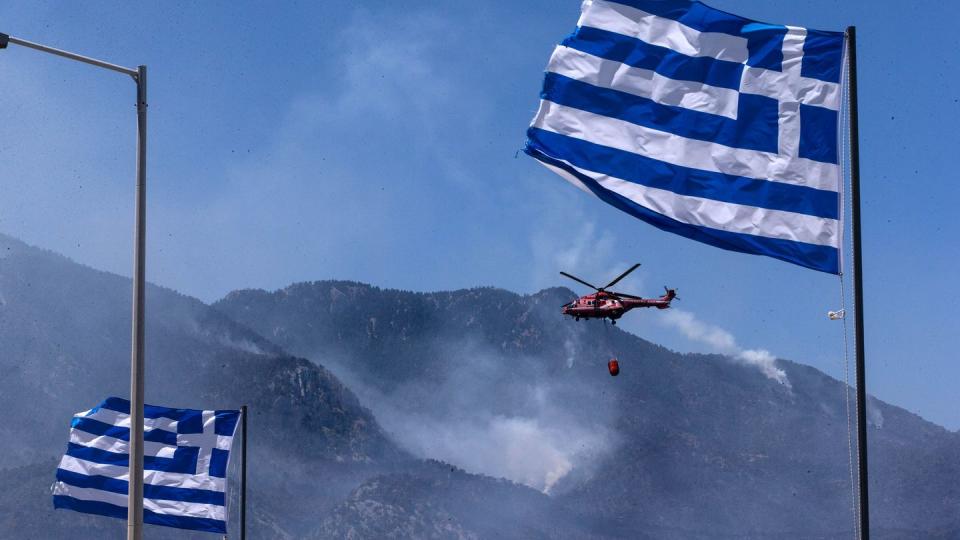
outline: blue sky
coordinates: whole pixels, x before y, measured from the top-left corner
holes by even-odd
[[[236,287],[280,288],[294,281],[341,278],[406,289],[431,290],[491,285],[522,292],[563,284],[559,269],[601,282],[634,261],[645,265],[624,283],[623,290],[653,295],[666,283],[681,289],[680,313],[632,313],[624,327],[646,338],[683,351],[766,350],[843,377],[841,324],[826,320],[825,311],[839,307],[838,279],[773,260],[722,251],[656,230],[581,193],[519,152],[535,109],[544,66],[554,45],[574,28],[580,9],[577,0],[527,0],[476,2],[290,2],[281,7],[247,2],[4,2],[0,7],[0,31],[127,65],[150,66],[150,117],[148,279],[211,302]],[[960,122],[960,37],[947,25],[960,15],[960,3],[945,2],[839,1],[713,0],[710,5],[759,20],[835,31],[855,23],[859,34],[868,384],[872,393],[952,429],[960,428],[957,304],[958,223],[952,214],[959,196],[954,129]],[[131,262],[135,85],[125,77],[13,47],[0,53],[0,231],[106,270],[129,275]]]

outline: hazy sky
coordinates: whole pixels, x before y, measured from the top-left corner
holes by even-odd
[[[560,269],[600,282],[636,261],[645,265],[622,286],[629,293],[656,294],[665,283],[680,289],[679,313],[641,312],[624,319],[625,328],[677,350],[734,352],[760,348],[843,377],[842,323],[826,320],[825,311],[840,307],[838,279],[770,259],[726,252],[659,231],[588,197],[520,153],[526,128],[536,109],[543,70],[553,46],[574,28],[579,12],[578,0],[301,2],[277,3],[215,2],[30,2],[0,3],[0,31],[132,66],[149,65],[150,117],[148,279],[210,302],[238,287],[280,288],[294,281],[341,278],[406,289],[430,290],[492,285],[526,293],[558,284],[584,290],[556,274]],[[869,391],[954,430],[960,427],[957,263],[960,226],[952,214],[959,196],[955,126],[960,125],[960,37],[951,26],[960,14],[957,2],[827,1],[713,0],[710,5],[756,19],[828,30],[859,26],[865,272]],[[130,275],[135,126],[134,83],[125,77],[15,47],[0,52],[0,230],[97,268]]]

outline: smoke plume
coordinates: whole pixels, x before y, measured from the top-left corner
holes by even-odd
[[[726,355],[739,362],[757,368],[767,377],[790,388],[790,383],[785,372],[776,366],[776,357],[766,349],[744,349],[738,345],[734,336],[724,329],[699,320],[693,313],[676,309],[671,309],[665,313],[663,319],[665,323],[681,331],[688,339],[707,345],[717,352]]]
[[[548,374],[542,359],[506,356],[483,346],[454,339],[441,346],[442,356],[451,359],[442,376],[432,380],[406,380],[402,386],[385,391],[366,383],[361,375],[351,371],[348,361],[335,361],[327,366],[360,397],[394,439],[418,457],[441,459],[471,472],[509,479],[547,493],[563,478],[576,469],[579,475],[589,473],[588,466],[598,456],[608,453],[614,446],[614,429],[606,424],[611,415],[599,412],[595,389],[584,383],[573,371],[575,352],[579,347],[579,333],[573,333],[565,344],[567,358],[560,360],[565,369]]]

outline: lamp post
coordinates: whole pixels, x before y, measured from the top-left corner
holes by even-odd
[[[0,33],[0,50],[12,44],[51,54],[131,76],[136,84],[136,100],[138,125],[136,179],[136,195],[132,318],[132,337],[130,399],[130,413],[131,417],[127,530],[127,540],[141,540],[143,525],[143,457],[144,403],[143,399],[144,381],[144,307],[145,273],[146,142],[147,99],[147,69],[145,65],[132,69],[21,39]]]

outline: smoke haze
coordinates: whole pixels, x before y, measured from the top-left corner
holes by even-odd
[[[579,334],[574,332],[565,344],[566,358],[561,359],[562,369],[547,370],[541,359],[526,357],[508,357],[477,344],[452,340],[437,347],[445,359],[444,372],[430,379],[410,380],[390,391],[374,388],[343,356],[327,366],[356,391],[362,402],[370,407],[384,428],[403,446],[419,457],[441,459],[471,472],[509,479],[547,493],[563,478],[575,469],[584,469],[593,458],[608,453],[614,446],[613,429],[598,410],[603,407],[590,398],[596,391],[590,384],[579,380],[573,368],[578,349]]]

